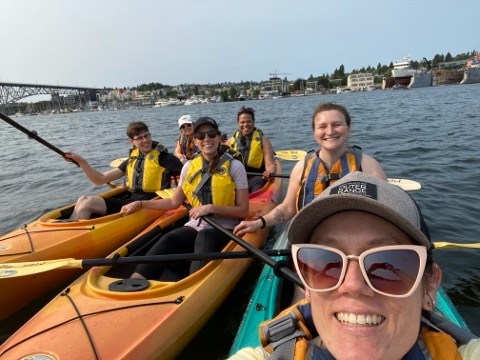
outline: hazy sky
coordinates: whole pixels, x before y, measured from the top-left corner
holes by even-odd
[[[210,83],[266,80],[270,73],[287,73],[288,80],[331,73],[342,64],[347,72],[369,65],[388,64],[409,54],[413,60],[431,59],[436,54],[449,52],[454,55],[480,49],[480,0],[465,0],[457,2],[447,2],[427,0],[296,0],[245,0],[241,1],[219,0],[0,0],[0,82],[14,82],[78,86],[113,87],[136,86],[144,83],[157,82],[169,85],[185,83]]]

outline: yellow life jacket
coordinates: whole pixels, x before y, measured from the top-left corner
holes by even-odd
[[[314,353],[313,348],[315,346],[310,340],[317,336],[311,316],[311,309],[309,303],[305,298],[296,304],[284,310],[275,318],[262,322],[259,327],[260,340],[262,345],[267,352],[271,354],[270,359],[289,359],[298,360],[311,359]],[[416,345],[418,352],[423,352],[422,347],[418,344],[422,342],[426,347],[427,354],[423,353],[426,359],[429,355],[432,360],[462,360],[457,348],[457,344],[452,336],[439,330],[436,330],[429,325],[436,326],[422,317],[422,322],[419,339]],[[317,347],[316,352],[320,351],[329,352],[325,349],[320,349]],[[449,326],[449,329],[455,331],[455,327]],[[459,329],[459,336],[463,329]],[[464,340],[468,343],[468,338]]]
[[[164,152],[168,153],[167,149],[162,145],[154,142],[155,147],[146,154],[141,153],[137,148],[132,148],[130,151],[129,157],[126,169],[126,180],[129,191],[134,192],[139,191],[150,192],[154,192],[162,189],[162,182],[165,169],[164,167],[160,166],[158,159],[160,154]],[[135,169],[139,166],[141,167],[140,171]]]
[[[238,129],[230,139],[229,142],[230,147],[238,151],[242,154],[244,161],[244,165],[254,169],[260,169],[264,170],[263,145],[262,147],[263,132],[259,129],[254,128],[253,132],[245,138]]]
[[[230,163],[235,158],[227,152],[221,155],[216,167],[214,174],[209,172],[208,165],[201,154],[197,154],[190,162],[185,178],[182,184],[182,189],[189,202],[193,206],[197,206],[205,204],[209,204],[229,206],[235,205],[235,184],[229,173]]]
[[[362,155],[360,147],[353,146],[347,149],[347,152],[343,155],[329,168],[321,159],[318,155],[317,151],[312,151],[308,152],[305,158],[305,162],[301,180],[301,185],[296,195],[297,212],[302,208],[308,204],[327,187],[350,172],[361,170],[361,161]]]

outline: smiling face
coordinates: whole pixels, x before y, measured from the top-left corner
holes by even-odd
[[[133,138],[129,139],[130,143],[137,148],[140,152],[144,153],[148,153],[152,148],[152,143],[151,134],[147,131],[143,131],[138,134],[139,135],[134,135]]]
[[[208,124],[204,124],[199,126],[196,130],[194,136],[194,140],[195,144],[205,158],[210,159],[218,153],[218,149],[220,144],[220,138],[218,130],[212,126]],[[203,139],[196,138],[199,135],[205,135]],[[212,138],[207,134],[214,134],[216,135]]]
[[[328,110],[318,113],[314,118],[314,137],[321,148],[327,151],[343,151],[350,131],[350,127],[347,123],[343,114],[336,110]]]
[[[425,287],[421,284],[408,298],[394,298],[376,293],[366,284],[357,261],[349,261],[344,282],[335,290],[327,292],[312,292],[308,295],[311,299],[313,319],[322,341],[336,359],[399,359],[415,344],[419,331],[422,305],[425,301]],[[358,255],[368,249],[382,246],[415,244],[408,235],[389,222],[375,215],[359,211],[345,211],[333,215],[321,222],[313,231],[309,242],[336,248],[347,254]],[[371,324],[364,324],[365,320]]]
[[[253,132],[254,130],[254,121],[251,115],[251,114],[244,113],[238,116],[238,128],[241,133],[245,136],[247,136]]]
[[[180,131],[189,136],[193,135],[193,124],[191,123],[185,123],[181,125],[180,130]]]

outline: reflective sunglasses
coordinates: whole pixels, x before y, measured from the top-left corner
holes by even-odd
[[[179,128],[184,129],[186,127],[190,127],[193,125],[189,123],[186,123],[180,126],[182,127]]]
[[[218,136],[219,134],[218,130],[208,130],[210,131],[202,132],[204,131],[199,131],[194,134],[195,138],[199,140],[204,140],[206,136],[207,136],[212,139]]]
[[[132,138],[132,140],[137,141],[141,141],[145,139],[149,139],[151,136],[151,134],[150,133],[146,133],[142,136],[138,136],[134,138]]]
[[[425,246],[405,245],[387,246],[370,249],[359,255],[347,255],[337,249],[325,246],[312,244],[298,244],[292,246],[292,254],[296,270],[306,288],[315,292],[324,292],[338,289],[343,282],[346,274],[349,259],[358,262],[365,281],[371,289],[377,293],[388,296],[401,298],[410,296],[415,291],[422,279],[426,264],[427,252]]]

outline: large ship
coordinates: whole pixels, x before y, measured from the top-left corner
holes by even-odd
[[[395,82],[395,87],[413,88],[422,87],[432,86],[432,69],[416,69],[412,68],[410,58],[409,56],[404,56],[401,60],[397,60],[393,65],[392,76]]]
[[[410,81],[414,74],[416,70],[411,68],[411,62],[409,56],[405,56],[400,60],[394,61],[392,75],[395,81],[398,85],[407,87],[410,83]]]

